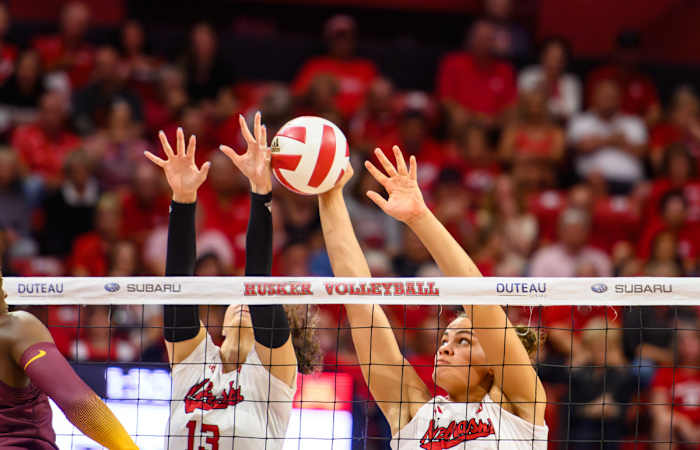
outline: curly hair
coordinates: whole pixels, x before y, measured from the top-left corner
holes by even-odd
[[[317,328],[319,320],[319,311],[317,305],[293,305],[289,304],[284,306],[288,319],[292,340],[296,355],[298,366],[298,370],[303,374],[311,374],[320,370],[322,362],[322,354],[317,333]]]

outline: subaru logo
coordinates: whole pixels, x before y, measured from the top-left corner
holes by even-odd
[[[108,283],[104,285],[104,289],[109,292],[116,292],[120,290],[120,286],[118,283],[112,282],[113,283]]]
[[[598,283],[591,286],[591,290],[596,293],[603,293],[607,291],[608,289],[607,285],[602,283]]]

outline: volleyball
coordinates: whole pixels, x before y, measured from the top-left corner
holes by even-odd
[[[323,118],[311,116],[300,116],[286,123],[273,138],[271,145],[271,164],[272,170],[277,180],[288,189],[296,193],[307,195],[314,195],[323,193],[331,189],[342,176],[349,160],[349,147],[345,135],[335,124]]]

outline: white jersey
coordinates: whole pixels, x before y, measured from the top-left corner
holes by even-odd
[[[239,370],[223,373],[220,350],[208,335],[185,360],[172,367],[172,397],[168,427],[166,431],[166,450],[223,450],[227,449],[246,450],[277,450],[282,449],[291,412],[294,395],[296,390],[274,376],[263,366],[253,347]],[[292,386],[296,386],[296,375]]]
[[[443,396],[437,396],[422,406],[412,420],[393,436],[391,443],[392,450],[455,449],[486,449],[547,450],[548,429],[546,425],[537,426],[505,410],[492,400],[487,394],[480,403],[462,403],[452,402]]]

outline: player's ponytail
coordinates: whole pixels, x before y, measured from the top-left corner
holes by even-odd
[[[284,306],[287,313],[289,325],[298,365],[299,372],[306,374],[310,374],[320,370],[322,362],[322,354],[317,333],[317,328],[319,320],[318,308],[317,305],[290,305]]]
[[[514,326],[516,333],[527,352],[530,357],[536,355],[538,349],[543,343],[543,336],[534,329],[526,325],[516,325]]]

